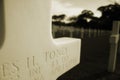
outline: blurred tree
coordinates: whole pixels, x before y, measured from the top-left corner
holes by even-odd
[[[68,20],[68,21],[73,22],[75,22],[77,20],[77,16],[71,16],[73,17],[69,17]]]
[[[52,16],[52,20],[57,21],[61,21],[65,19],[66,15],[64,14],[60,14],[62,15],[54,15]]]
[[[120,20],[120,15],[119,17],[120,13],[120,4],[119,4],[115,2],[115,4],[111,4],[104,6],[99,7],[97,10],[99,10],[102,14],[102,16],[98,18],[99,17],[95,17],[93,12],[90,10],[84,10],[77,16],[73,16],[68,18],[69,23],[65,23],[64,21],[66,20],[64,20],[66,16],[65,14],[57,15],[53,15],[52,18],[52,23],[60,26],[62,25],[67,26],[81,27],[86,28],[91,28],[95,29],[95,28],[99,29],[110,30],[112,29],[112,24],[114,20]]]
[[[83,10],[80,15],[79,14],[75,23],[75,26],[84,27],[84,28],[88,28],[88,20],[91,20],[94,14],[92,11],[88,10]]]
[[[65,25],[64,18],[65,20],[66,15],[64,14],[60,14],[62,15],[53,15],[52,18],[52,24],[57,25],[60,27],[63,25]]]
[[[102,14],[101,18],[100,16],[99,24],[105,28],[102,29],[111,30],[112,28],[112,24],[114,20],[120,20],[120,15],[119,17],[120,13],[120,5],[116,3],[114,4],[110,4],[106,6],[102,6],[98,8],[99,12],[100,10]]]

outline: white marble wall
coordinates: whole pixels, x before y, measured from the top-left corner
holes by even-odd
[[[67,71],[80,62],[80,56],[81,42],[79,39],[67,38],[53,39],[52,36],[51,29],[50,8],[51,4],[50,6],[51,1],[49,0],[3,0],[3,3],[0,3],[0,4],[4,4],[4,7],[2,7],[4,15],[4,23],[5,25],[3,26],[5,30],[4,39],[4,41],[0,49],[0,80],[55,80],[62,74]]]

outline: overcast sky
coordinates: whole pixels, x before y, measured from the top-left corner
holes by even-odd
[[[56,0],[52,0],[52,15],[55,14],[66,14],[67,16],[71,16],[80,14],[82,10],[87,9],[88,10],[92,10],[94,12],[95,16],[100,16],[101,15],[99,11],[97,11],[97,8],[101,6],[107,5],[113,3],[114,3],[115,0]],[[120,2],[120,0],[116,0],[118,2]]]

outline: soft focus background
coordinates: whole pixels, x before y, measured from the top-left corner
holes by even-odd
[[[107,72],[108,62],[109,55],[110,49],[110,43],[109,41],[112,30],[113,25],[113,21],[119,21],[120,19],[120,0],[52,0],[52,12],[51,10],[52,16],[52,30],[53,36],[54,38],[65,37],[69,37],[78,38],[82,39],[81,59],[81,63],[69,71],[58,78],[58,80],[120,80],[120,46],[119,48],[120,43],[120,41],[118,45],[117,60],[116,69],[114,73]]]

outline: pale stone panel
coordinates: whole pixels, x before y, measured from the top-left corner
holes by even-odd
[[[0,80],[55,80],[61,75],[76,65],[80,62],[80,48],[81,42],[79,39],[67,38],[62,38],[54,40],[52,37],[51,25],[50,8],[51,4],[50,6],[51,1],[49,0],[2,0],[4,1],[0,4],[4,4],[2,8],[4,12],[4,18],[3,20],[5,25],[3,26],[5,29],[3,37],[0,36],[1,38],[5,38],[1,46],[0,51]]]

